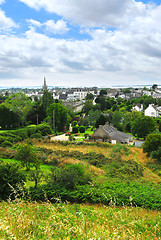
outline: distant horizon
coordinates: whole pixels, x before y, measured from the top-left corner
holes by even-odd
[[[154,85],[152,84],[145,85],[139,84],[141,85],[118,85],[109,87],[105,86],[79,86],[75,87],[65,86],[48,86],[48,88],[93,88],[95,87],[99,89],[108,88],[136,88],[151,87]],[[8,87],[10,86],[2,87],[0,85],[0,90],[7,89],[42,89],[42,86],[14,86]],[[161,87],[161,85],[159,85],[157,84],[158,87]]]

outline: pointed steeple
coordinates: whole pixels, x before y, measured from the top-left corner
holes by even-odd
[[[43,91],[46,90],[47,90],[46,78],[44,76],[44,80]]]

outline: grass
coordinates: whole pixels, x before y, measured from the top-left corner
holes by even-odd
[[[57,204],[53,205],[49,203],[43,203],[43,204],[24,202],[14,203],[0,202],[0,239],[12,239],[23,240],[30,239],[34,240],[39,239],[43,240],[58,239],[99,239],[103,240],[110,239],[160,239],[161,235],[161,213],[159,212],[147,210],[139,208],[125,207],[127,208],[120,208],[96,205],[87,205],[75,204],[71,205],[67,204]]]

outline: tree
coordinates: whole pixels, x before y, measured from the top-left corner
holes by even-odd
[[[0,126],[3,128],[13,128],[18,127],[20,122],[20,118],[17,113],[7,107],[3,104],[0,104]]]
[[[49,109],[50,104],[54,103],[53,102],[53,97],[50,92],[47,91],[49,90],[44,90],[43,93],[42,99],[41,100],[43,108],[43,109],[46,113],[47,109],[48,107]]]
[[[158,150],[161,145],[161,133],[151,133],[153,134],[149,134],[146,138],[144,143],[143,144],[143,151],[147,153],[150,156],[151,153],[155,151],[159,151]]]
[[[87,100],[84,104],[82,111],[83,112],[87,115],[88,115],[88,113],[93,107],[93,101],[91,100]]]
[[[36,171],[39,167],[40,163],[37,157],[36,153],[31,145],[27,144],[22,143],[24,144],[19,145],[17,152],[16,159],[21,161],[22,166],[25,166],[27,171],[31,170],[30,169],[30,167],[34,166],[36,169]]]
[[[86,100],[93,100],[94,99],[94,95],[91,93],[87,93]]]
[[[66,128],[68,129],[69,125],[69,121],[70,119],[67,108],[63,105],[60,103],[54,103],[52,104],[51,104],[49,108],[47,110],[47,116],[52,120],[53,124],[54,127],[55,125],[55,131],[61,132],[65,130],[63,129]]]
[[[91,126],[95,126],[97,120],[100,118],[101,114],[101,110],[95,110],[95,111],[91,109],[88,113],[88,119],[89,123]]]
[[[154,131],[155,131],[156,127],[156,123],[154,119],[148,116],[141,116],[139,117],[135,120],[132,122],[132,126],[131,130],[133,135],[140,138],[145,138],[146,136]]]
[[[102,114],[101,115],[96,122],[95,127],[98,128],[100,124],[101,125],[104,125],[106,123],[107,119],[107,117]]]
[[[20,120],[20,124],[23,126],[24,125],[26,121],[26,117],[28,113],[31,109],[33,104],[31,99],[24,94],[22,93],[16,93],[7,98],[4,102],[5,107],[6,107],[18,115]]]
[[[112,119],[112,123],[117,129],[122,131],[123,129],[123,125],[122,127],[123,123],[122,125],[123,119],[123,114],[119,111],[115,111],[113,114]]]
[[[32,171],[29,178],[30,181],[34,181],[35,183],[34,189],[35,188],[37,188],[38,184],[39,183],[40,183],[44,175],[44,173],[43,172],[39,170],[34,170],[36,171]]]
[[[100,92],[100,96],[107,95],[107,91],[105,89],[101,89]]]
[[[10,195],[12,192],[12,191],[11,187],[18,191],[17,184],[19,183],[23,184],[26,179],[24,174],[21,172],[20,167],[18,164],[12,164],[1,162],[0,163],[0,199],[6,200]]]

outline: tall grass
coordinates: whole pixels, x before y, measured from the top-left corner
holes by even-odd
[[[124,208],[108,207],[96,205],[91,206],[87,205],[79,205],[57,204],[53,205],[49,203],[43,203],[43,204],[23,202],[13,203],[0,202],[0,239],[15,239],[19,240],[34,239],[42,240],[51,239],[98,239],[102,240],[106,239],[161,239],[161,213],[139,208],[128,207]]]

